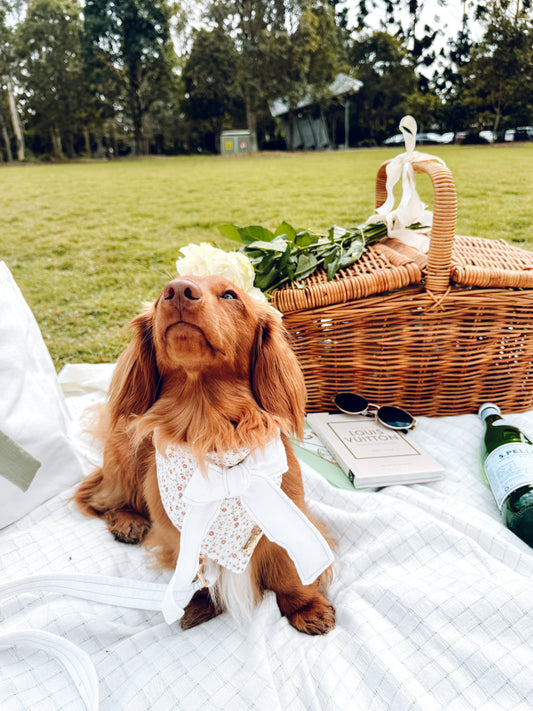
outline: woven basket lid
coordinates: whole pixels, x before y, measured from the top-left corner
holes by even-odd
[[[389,238],[370,246],[358,261],[337,273],[331,281],[327,281],[326,272],[321,268],[299,284],[290,284],[272,292],[272,304],[283,313],[287,313],[341,303],[416,285],[437,296],[446,292],[451,286],[503,288],[533,288],[533,253],[508,244],[503,240],[459,236],[455,234],[457,207],[455,186],[451,172],[446,166],[430,161],[425,161],[414,164],[415,172],[428,174],[432,181],[434,192],[433,222],[429,252],[425,255],[395,239]],[[382,205],[386,197],[386,161],[379,169],[376,182],[376,206]]]

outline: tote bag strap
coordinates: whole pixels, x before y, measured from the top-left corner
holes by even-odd
[[[98,689],[98,680],[95,668],[90,658],[81,648],[61,637],[41,630],[31,629],[26,629],[7,633],[0,634],[0,649],[15,647],[30,648],[44,651],[59,660],[73,680],[88,711],[98,711],[99,696]]]
[[[50,592],[68,595],[110,605],[153,611],[161,611],[164,596],[167,585],[109,576],[58,573],[60,574],[40,574],[13,580],[0,586],[0,599],[24,593]],[[7,649],[13,647],[31,648],[44,651],[60,661],[75,684],[88,711],[98,711],[98,679],[95,667],[89,656],[80,648],[62,637],[40,630],[27,629],[0,634],[0,649]]]

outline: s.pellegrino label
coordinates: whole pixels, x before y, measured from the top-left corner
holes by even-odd
[[[533,445],[521,442],[515,442],[501,445],[488,454],[484,464],[484,469],[498,507],[501,509],[505,500],[511,492],[523,486],[533,486]]]

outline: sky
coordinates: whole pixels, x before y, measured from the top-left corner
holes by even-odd
[[[437,0],[426,0],[421,17],[421,22],[424,22],[433,27],[438,26],[442,29],[446,37],[456,37],[461,27],[462,22],[463,4],[462,0],[449,0],[444,8],[440,6]],[[378,13],[374,13],[374,18],[377,26],[380,18]]]
[[[440,7],[437,0],[427,0],[424,10],[422,18],[426,20],[431,24],[435,24],[435,18],[438,17],[441,23],[448,26],[448,33],[451,29],[451,34],[455,36],[460,29],[462,24],[463,2],[460,0],[448,0],[447,7]]]
[[[445,7],[442,7],[437,0],[426,0],[424,6],[418,28],[417,34],[419,37],[422,33],[423,25],[426,24],[433,28],[437,27],[441,30],[441,34],[436,38],[434,45],[437,54],[442,49],[446,47],[450,39],[456,39],[462,25],[463,7],[463,0],[448,0]],[[481,27],[473,25],[471,18],[468,27],[471,38],[478,39],[481,32]],[[373,26],[377,28],[381,19],[379,13],[373,13]],[[408,20],[409,16],[405,10],[405,19]],[[352,23],[355,27],[356,23],[355,16]],[[357,4],[353,2],[354,7]]]
[[[463,0],[448,0],[445,7],[440,6],[438,0],[425,0],[424,9],[421,18],[422,23],[426,23],[432,27],[438,27],[442,29],[442,35],[437,42],[438,48],[445,45],[448,38],[456,38],[462,24]],[[194,0],[184,0],[183,4],[186,9],[186,13],[189,20],[193,26],[198,27],[202,26],[202,22],[198,14],[200,10],[200,5]],[[350,26],[356,26],[356,9],[352,9]],[[374,13],[374,26],[378,28],[380,17],[378,13]],[[348,0],[348,5],[357,6],[356,0]]]
[[[426,21],[431,26],[441,26],[445,36],[456,38],[462,26],[463,12],[463,4],[462,0],[448,0],[446,7],[441,7],[436,0],[427,0],[422,15],[422,21]],[[471,25],[469,28],[473,33],[475,36],[475,29]]]

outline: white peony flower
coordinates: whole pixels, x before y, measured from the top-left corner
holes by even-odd
[[[239,252],[228,252],[214,247],[210,244],[205,242],[198,244],[189,244],[179,250],[184,256],[178,259],[176,263],[177,272],[179,276],[194,275],[200,276],[211,275],[220,275],[231,281],[239,288],[251,296],[266,302],[266,298],[261,290],[253,286],[255,275],[253,265],[245,255]]]

